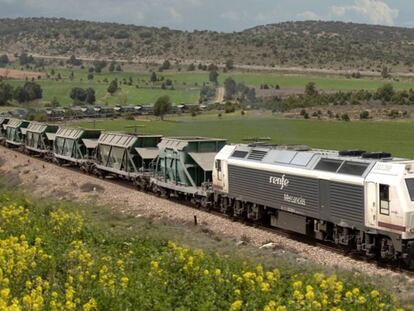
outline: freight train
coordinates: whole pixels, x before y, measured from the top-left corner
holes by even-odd
[[[328,241],[367,256],[403,263],[414,270],[414,160],[395,158],[391,154],[382,152],[372,153],[358,150],[338,151],[311,149],[305,146],[283,146],[259,144],[229,144],[223,139],[196,137],[163,137],[159,135],[133,135],[63,127],[14,119],[0,118],[0,140],[5,146],[18,148],[27,153],[61,165],[77,166],[83,171],[101,178],[119,178],[129,181],[142,191],[148,191],[164,197],[187,200],[198,206],[219,211],[232,217],[260,223],[305,235],[317,240]]]

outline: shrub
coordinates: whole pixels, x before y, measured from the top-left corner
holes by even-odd
[[[360,115],[360,119],[363,120],[369,119],[369,112],[365,110],[366,111],[361,112]]]
[[[341,120],[347,122],[351,121],[350,120],[350,118],[348,114],[346,113],[345,113],[341,115]]]

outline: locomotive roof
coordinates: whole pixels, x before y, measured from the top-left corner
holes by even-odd
[[[373,166],[376,162],[403,162],[408,159],[396,158],[387,158],[377,159],[351,155],[351,156],[340,155],[340,152],[331,150],[325,150],[305,148],[301,146],[297,148],[293,146],[261,146],[237,145],[234,151],[229,158],[246,161],[300,168],[304,169],[325,171],[337,173],[349,174],[359,176],[363,176],[368,172],[368,168]]]

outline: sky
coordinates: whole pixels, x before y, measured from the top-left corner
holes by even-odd
[[[163,26],[175,29],[188,30],[210,30],[230,32],[242,30],[259,25],[288,21],[307,20],[330,20],[395,26],[414,27],[414,0],[408,0],[248,0],[0,0],[0,17],[62,17],[73,19],[112,22],[151,26]]]

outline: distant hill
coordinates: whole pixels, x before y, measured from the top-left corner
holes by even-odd
[[[222,63],[231,58],[237,65],[294,66],[306,68],[345,69],[368,71],[379,71],[385,66],[401,71],[410,71],[414,64],[414,29],[349,23],[312,21],[306,22],[289,22],[256,27],[239,32],[225,33],[210,31],[196,31],[192,32],[150,27],[49,18],[19,18],[15,19],[0,19],[0,48],[1,52],[19,53],[23,51],[42,55],[65,56],[75,55],[91,58],[108,58],[134,60],[145,58],[154,59],[165,59]]]

